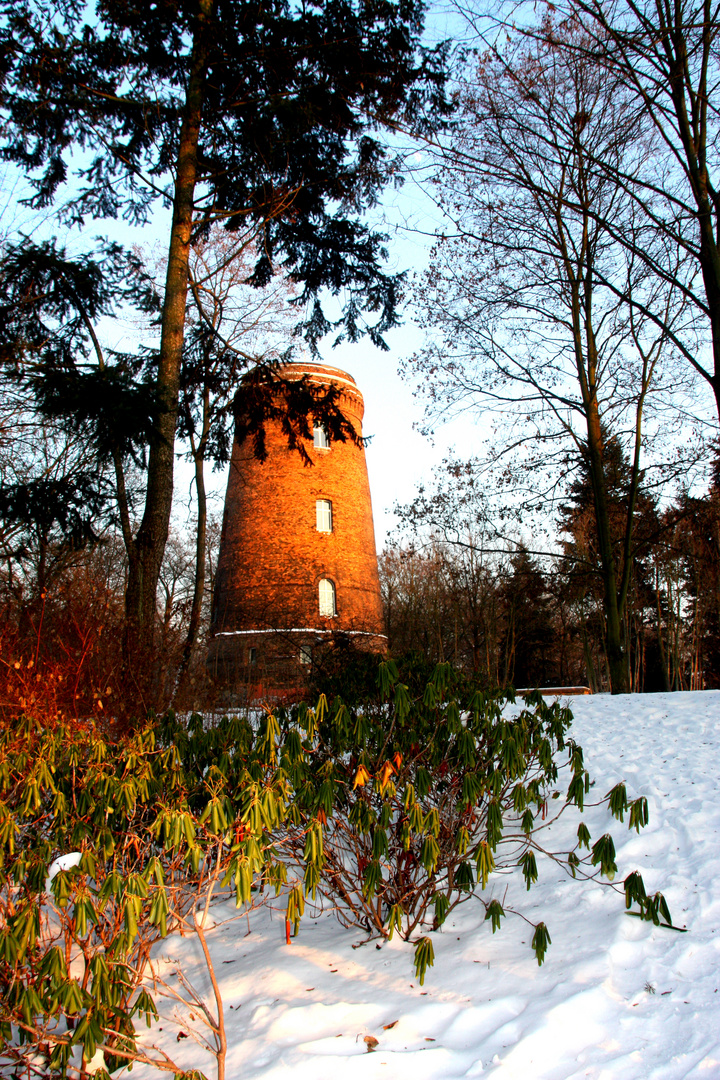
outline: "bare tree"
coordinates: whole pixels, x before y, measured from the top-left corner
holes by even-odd
[[[679,353],[712,392],[720,416],[720,159],[718,155],[720,63],[717,41],[720,24],[720,4],[707,0],[564,0],[546,5],[547,17],[537,22],[535,5],[530,21],[513,6],[501,8],[500,27],[569,52],[579,61],[599,67],[622,98],[626,110],[640,118],[643,135],[634,152],[615,161],[599,155],[594,162],[634,205],[638,227],[629,232],[609,224],[615,240],[685,302],[686,319],[667,322],[662,308],[642,304],[638,297],[625,297],[665,331]],[[575,26],[575,34],[557,33],[557,26]],[[477,20],[468,9],[464,13],[477,29]]]
[[[262,290],[247,284],[258,256],[254,246],[218,227],[212,230],[207,239],[194,245],[190,261],[190,308],[181,376],[178,425],[180,437],[185,441],[193,464],[197,510],[194,587],[187,623],[187,630],[175,693],[180,696],[187,680],[201,622],[205,594],[208,514],[205,471],[208,460],[218,467],[228,464],[232,448],[234,419],[233,403],[244,373],[259,364],[273,365],[289,354],[295,315],[289,302],[297,292],[280,273]]]
[[[670,396],[684,388],[669,357],[668,339],[685,314],[674,290],[614,237],[641,228],[634,204],[610,176],[624,170],[626,158],[642,152],[640,113],[628,107],[622,84],[608,81],[606,69],[589,62],[584,48],[563,48],[549,32],[539,41],[511,40],[502,54],[497,49],[482,56],[461,87],[461,121],[451,145],[443,150],[436,186],[452,234],[439,240],[419,298],[431,344],[413,361],[414,372],[424,380],[431,413],[463,407],[494,411],[500,452],[517,451],[529,477],[530,498],[526,506],[544,509],[540,480],[544,470],[552,489],[584,460],[591,478],[604,599],[606,646],[613,692],[626,692],[630,683],[622,629],[631,573],[636,502],[643,473],[642,454],[647,410],[669,444]],[[631,463],[622,544],[618,553],[613,542],[607,491],[605,448],[609,435],[622,439]],[[568,25],[563,32],[574,41],[582,32]],[[599,160],[611,162],[610,170],[597,168]]]

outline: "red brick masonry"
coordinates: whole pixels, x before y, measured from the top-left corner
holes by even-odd
[[[370,495],[364,448],[348,441],[332,443],[326,450],[306,444],[313,465],[306,466],[297,452],[290,450],[278,424],[269,423],[266,430],[267,460],[263,463],[254,458],[250,444],[234,444],[227,490],[213,609],[212,641],[208,660],[211,670],[231,681],[265,681],[279,675],[278,664],[299,665],[302,645],[305,670],[310,651],[340,631],[359,645],[381,651],[386,647]],[[364,401],[352,377],[339,369],[312,364],[292,364],[281,370],[284,378],[309,374],[312,379],[340,387],[339,407],[361,436]],[[319,580],[331,580],[336,592],[336,616],[319,615]],[[332,502],[332,532],[317,531],[316,500]]]

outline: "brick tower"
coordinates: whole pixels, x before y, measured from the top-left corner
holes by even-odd
[[[364,448],[351,441],[330,441],[323,425],[316,423],[306,448],[312,464],[305,464],[297,450],[291,450],[278,421],[266,422],[266,460],[260,462],[248,440],[235,439],[229,475],[212,614],[212,638],[208,659],[210,671],[237,692],[258,696],[301,688],[314,664],[329,646],[341,639],[365,650],[384,651],[386,646],[369,487]],[[363,398],[351,376],[336,368],[307,363],[286,365],[279,373],[284,380],[308,377],[314,384],[339,390],[337,407],[358,435],[362,435]]]

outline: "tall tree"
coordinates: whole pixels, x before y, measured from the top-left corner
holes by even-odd
[[[400,119],[421,124],[426,106],[442,108],[443,56],[420,54],[423,7],[419,0],[373,3],[362,0],[324,0],[295,7],[284,0],[170,0],[150,5],[143,0],[110,0],[87,6],[68,0],[25,0],[10,7],[0,38],[2,53],[3,156],[26,170],[34,187],[33,206],[60,204],[65,219],[75,223],[121,216],[133,222],[146,222],[157,207],[171,206],[165,278],[144,506],[140,526],[133,538],[126,603],[132,640],[147,643],[153,638],[158,580],[172,506],[174,450],[192,240],[217,221],[256,238],[258,255],[251,281],[265,285],[278,265],[300,286],[298,302],[311,308],[305,335],[312,340],[332,327],[317,298],[324,289],[343,298],[343,312],[336,325],[353,340],[366,330],[377,343],[395,321],[400,281],[382,272],[383,239],[360,219],[392,171],[392,156],[377,133]]]
[[[720,472],[716,446],[710,489],[701,497],[681,496],[676,505],[667,511],[668,534],[659,553],[660,572],[658,576],[658,636],[661,643],[665,635],[663,658],[668,670],[668,681],[675,689],[694,689],[717,688],[720,683]]]
[[[539,481],[544,468],[553,486],[586,457],[591,479],[603,586],[607,652],[614,693],[629,689],[622,626],[629,588],[635,505],[640,482],[645,416],[648,406],[679,385],[670,364],[658,380],[658,360],[667,337],[665,328],[680,319],[682,310],[671,305],[672,290],[662,286],[614,238],[614,231],[636,228],[632,204],[594,163],[607,159],[620,166],[638,138],[635,114],[626,110],[621,87],[608,82],[605,71],[549,37],[538,42],[513,39],[503,51],[483,55],[462,89],[463,120],[443,154],[438,188],[450,235],[439,242],[419,300],[433,333],[429,347],[416,359],[416,371],[426,382],[431,409],[472,406],[497,412],[501,452],[518,449],[527,469],[529,493],[526,512],[544,508]],[[622,433],[631,461],[621,560],[613,547],[605,465],[607,433]],[[662,309],[664,326],[657,328],[641,309]],[[638,299],[634,306],[623,303],[628,294]]]
[[[17,243],[5,245],[0,263],[0,360],[3,382],[24,400],[25,417],[40,430],[47,424],[48,439],[81,448],[72,488],[66,491],[55,483],[48,487],[45,478],[26,508],[41,524],[52,504],[43,507],[37,496],[43,491],[61,505],[78,505],[86,521],[113,497],[109,474],[114,474],[115,516],[120,523],[131,573],[137,569],[137,552],[133,534],[134,504],[127,478],[127,465],[133,462],[142,468],[159,401],[152,374],[142,356],[120,356],[104,349],[98,330],[103,319],[115,319],[124,308],[149,315],[157,312],[157,295],[138,258],[114,243],[101,243],[74,259],[55,240],[36,243],[26,238]],[[19,505],[11,486],[5,493],[10,505]],[[26,450],[25,458],[37,453],[38,445]],[[16,455],[20,448],[15,430]]]
[[[633,485],[632,468],[620,438],[603,431],[605,488],[607,497],[609,537],[619,576],[628,581],[623,614],[622,636],[629,689],[640,689],[641,680],[634,675],[633,659],[638,670],[642,674],[643,663],[636,636],[632,632],[632,624],[642,625],[643,600],[648,594],[648,568],[645,563],[650,552],[657,543],[662,530],[655,497],[644,487],[642,474],[637,485]],[[580,458],[580,466],[568,488],[567,496],[560,506],[560,528],[567,538],[563,546],[566,557],[563,561],[562,572],[566,586],[579,602],[585,626],[588,613],[602,609],[604,586],[603,567],[599,549],[594,490],[589,455],[586,451]],[[628,552],[626,545],[629,494],[636,487],[633,501],[632,544]],[[627,557],[632,561],[630,566],[624,565]]]
[[[531,557],[522,544],[511,558],[501,586],[501,597],[504,609],[504,634],[501,648],[504,660],[503,685],[511,684],[520,688],[529,688],[555,683],[558,677],[557,643],[548,581],[537,560]]]
[[[720,160],[718,156],[720,63],[717,44],[720,27],[720,4],[707,0],[563,0],[545,5],[551,16],[539,22],[518,20],[516,4],[509,19],[523,26],[522,32],[537,40],[554,41],[557,47],[571,51],[575,57],[601,67],[623,97],[627,109],[640,117],[642,134],[632,155],[624,160],[597,159],[595,163],[633,203],[642,227],[630,232],[617,228],[614,238],[663,283],[672,287],[687,305],[688,316],[681,324],[666,322],[662,308],[645,307],[643,312],[664,329],[688,364],[711,391],[720,417]],[[553,31],[559,19],[577,27],[581,33],[559,37]]]

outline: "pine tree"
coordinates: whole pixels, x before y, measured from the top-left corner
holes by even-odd
[[[342,297],[343,311],[335,325],[353,341],[366,331],[377,344],[396,321],[401,279],[383,272],[384,239],[361,219],[393,171],[392,156],[379,133],[397,123],[422,124],[427,111],[442,111],[443,55],[419,50],[424,5],[417,0],[373,3],[327,0],[297,7],[282,0],[159,0],[106,0],[93,6],[66,0],[24,0],[12,6],[0,34],[2,56],[3,157],[24,169],[34,189],[34,207],[58,206],[65,220],[79,224],[117,217],[143,224],[162,206],[171,206],[159,352],[154,369],[147,481],[141,524],[132,539],[126,604],[130,639],[140,644],[152,641],[158,580],[172,506],[174,449],[187,303],[190,244],[216,221],[256,239],[258,255],[251,279],[256,286],[266,284],[279,265],[299,287],[298,305],[310,311],[304,334],[311,343],[333,327],[317,299],[323,290]],[[90,398],[89,374],[74,364],[70,370],[77,397]],[[116,407],[107,393],[109,419]]]
[[[597,526],[595,488],[596,484],[587,452],[581,455],[577,472],[568,489],[568,500],[560,506],[560,529],[572,539],[565,544],[565,553],[571,558],[566,571],[568,586],[587,611],[589,602],[590,620],[602,612],[604,646],[607,650],[608,628],[606,594],[608,586],[607,565],[611,564],[615,586],[619,631],[620,661],[625,670],[625,686],[630,689],[634,681],[630,678],[632,642],[629,627],[633,596],[639,609],[649,602],[650,580],[642,559],[661,530],[655,501],[643,487],[643,474],[636,475],[619,439],[603,428],[601,432],[602,464],[608,535],[604,546]],[[594,673],[588,673],[592,682]]]
[[[504,612],[505,633],[502,645],[505,664],[504,684],[511,683],[517,687],[530,688],[557,683],[557,635],[547,581],[537,561],[533,559],[522,544],[509,560],[508,572],[501,586],[501,595]]]

